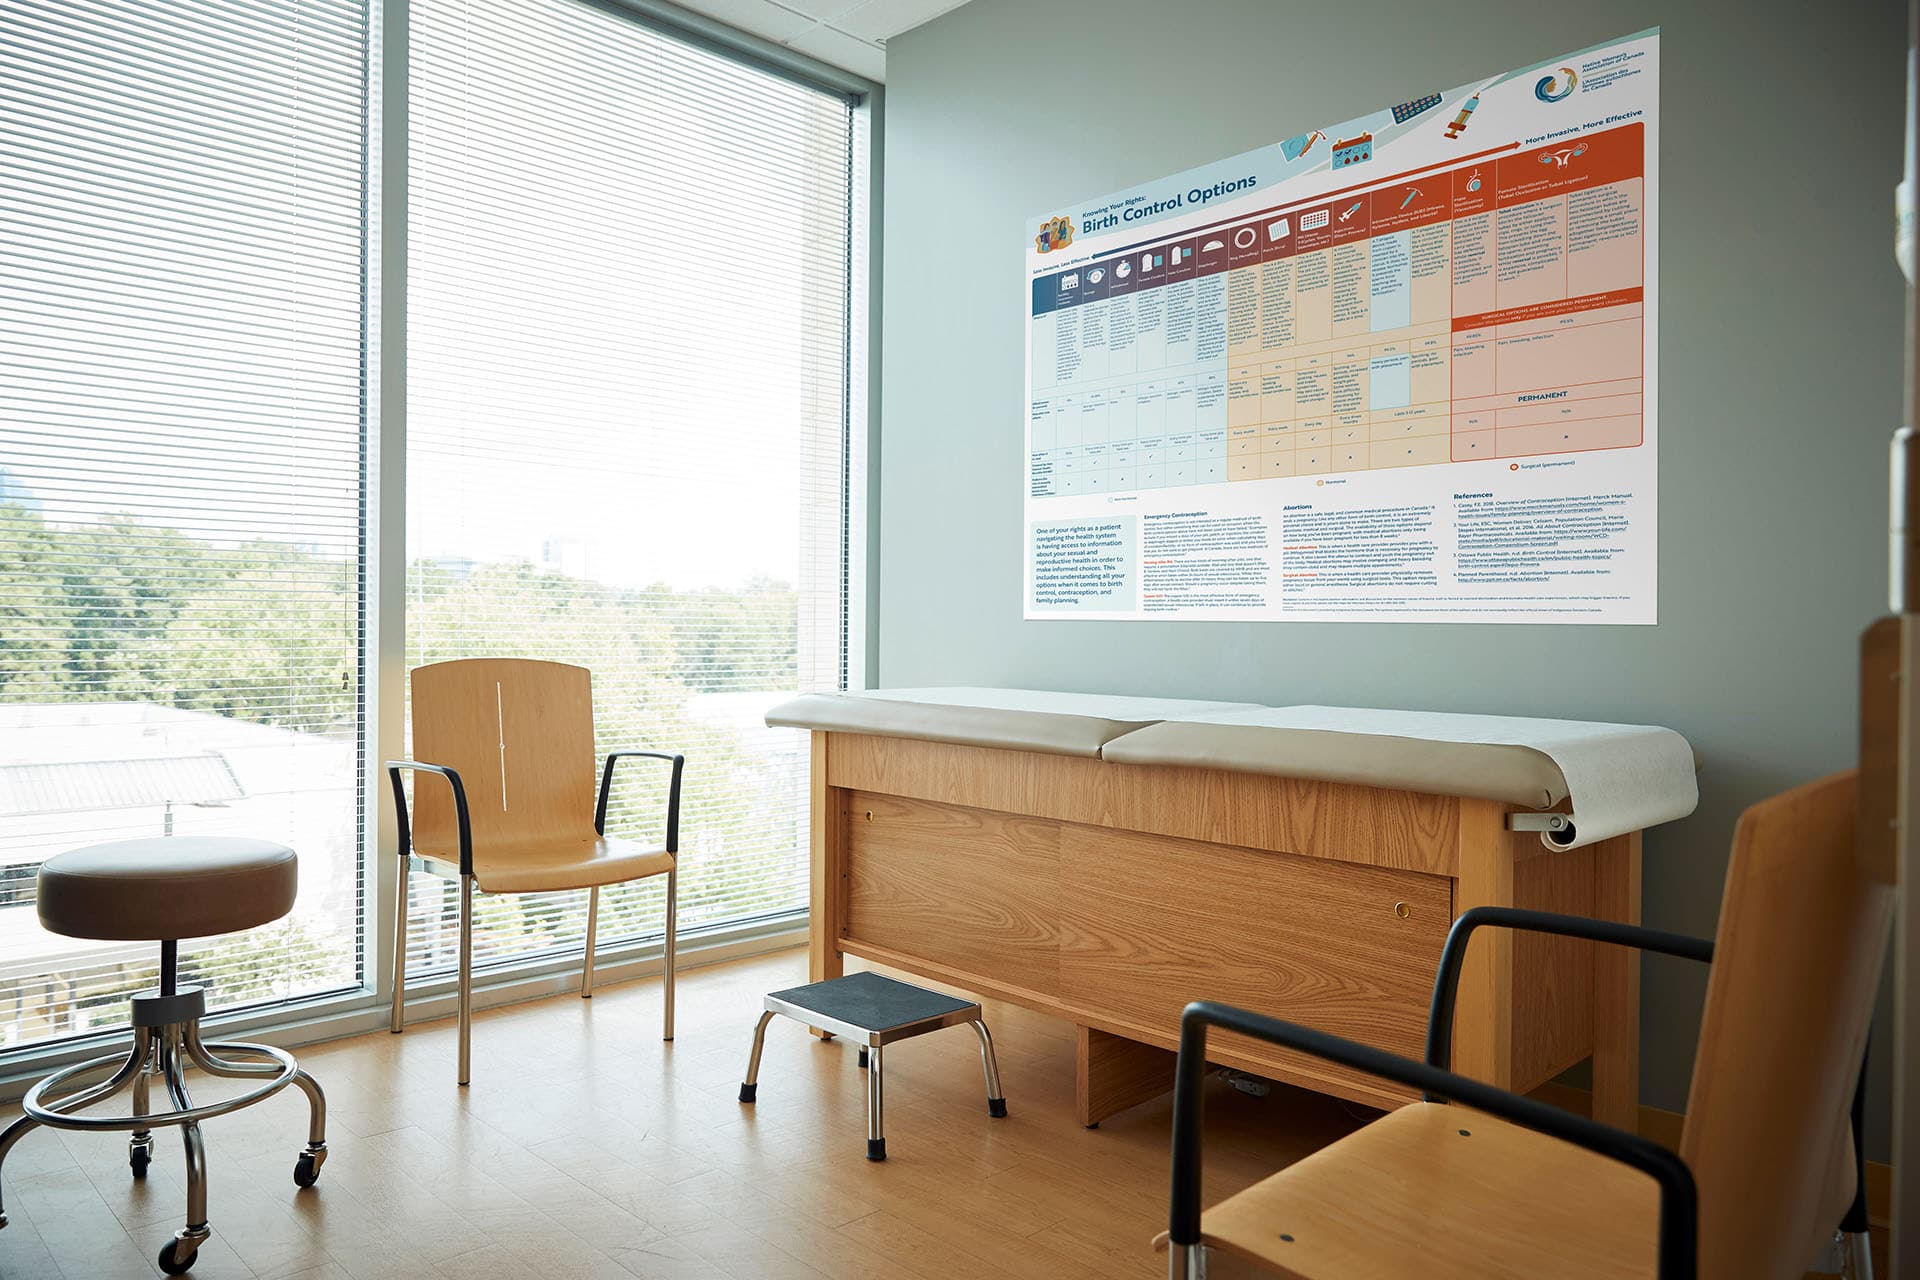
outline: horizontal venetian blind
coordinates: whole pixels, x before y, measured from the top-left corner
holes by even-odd
[[[764,710],[796,692],[841,686],[851,113],[849,102],[691,45],[606,8],[570,0],[414,0],[411,27],[408,445],[408,665],[465,657],[524,656],[580,663],[593,671],[598,747],[678,750],[688,755],[679,914],[683,929],[779,914],[806,907],[807,749],[801,734],[764,727]],[[482,962],[581,945],[584,893],[482,900],[475,945]],[[456,901],[445,882],[415,874],[411,972],[451,963]],[[664,769],[629,761],[617,782],[608,833],[659,839]],[[602,942],[661,931],[661,880],[602,895]]]
[[[61,850],[117,838],[238,834],[284,842],[300,854],[301,894],[291,917],[247,934],[183,943],[182,968],[222,1009],[352,987],[359,982],[360,873],[357,853],[361,560],[365,7],[356,0],[93,0],[53,3],[12,0],[0,8],[0,992],[0,1033],[15,1046],[125,1022],[129,993],[153,983],[157,946],[62,938],[40,930],[33,902],[36,867]]]

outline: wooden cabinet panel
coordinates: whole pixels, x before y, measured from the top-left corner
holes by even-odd
[[[1059,836],[1060,997],[1065,1004],[1147,1029],[1162,1042],[1177,1037],[1179,1012],[1192,999],[1211,999],[1248,1008],[1419,1058],[1433,978],[1450,920],[1450,882],[1444,877],[1149,835],[1065,825]],[[1364,1095],[1381,1094],[1381,1083],[1232,1036],[1218,1035],[1219,1048],[1238,1058],[1272,1065],[1276,1075],[1320,1087],[1335,1079]]]
[[[1057,916],[1059,824],[1051,821],[857,791],[849,794],[846,825],[850,868],[847,936],[957,971],[1046,995],[1057,994],[1059,943]]]
[[[828,782],[832,786],[1054,820],[1450,875],[1458,859],[1458,798],[1209,769],[1108,763],[1092,759],[865,735],[833,734]]]

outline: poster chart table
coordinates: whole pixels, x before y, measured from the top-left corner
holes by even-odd
[[[1643,443],[1644,124],[1632,123],[1588,136],[1566,148],[1508,149],[1370,188],[1363,184],[1039,277],[1035,282],[1031,364],[1031,494],[1036,497],[1145,489],[1635,447]]]
[[[1057,694],[998,689],[929,689],[801,697],[771,711],[768,723],[812,730],[810,980],[840,976],[847,955],[1063,1018],[1077,1025],[1077,1118],[1088,1125],[1169,1089],[1182,1007],[1195,998],[1225,1001],[1418,1058],[1440,949],[1453,919],[1473,905],[1519,906],[1637,922],[1640,910],[1641,827],[1685,815],[1695,804],[1694,755],[1677,733],[1652,727]],[[1596,1117],[1631,1126],[1637,1117],[1639,967],[1632,953],[1572,940],[1491,930],[1476,939],[1460,985],[1454,1053],[1457,1070],[1507,1088],[1528,1091],[1591,1056]],[[1409,1100],[1397,1086],[1271,1046],[1222,1035],[1210,1044],[1210,1061],[1380,1108]],[[1509,830],[1509,814],[1569,816],[1572,848],[1554,848],[1537,832]]]

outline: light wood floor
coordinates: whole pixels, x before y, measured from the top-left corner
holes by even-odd
[[[1164,1096],[1085,1131],[1073,1121],[1073,1027],[1018,1008],[987,1003],[1010,1116],[989,1119],[975,1037],[957,1028],[888,1049],[885,1164],[865,1161],[864,1088],[852,1045],[820,1042],[784,1019],[770,1025],[757,1107],[741,1107],[736,1096],[762,994],[806,981],[806,953],[801,949],[681,973],[677,1042],[661,1043],[658,981],[602,986],[590,1002],[570,995],[491,1011],[476,1017],[473,1085],[457,1089],[450,1020],[306,1048],[298,1055],[328,1091],[330,1155],[317,1188],[296,1190],[290,1172],[306,1135],[305,1101],[295,1090],[206,1126],[212,1235],[190,1275],[318,1280],[625,1280],[761,1280],[992,1277],[1087,1280],[1165,1275],[1148,1241],[1165,1226],[1170,1100]],[[124,1137],[35,1130],[14,1149],[3,1169],[9,1227],[0,1233],[0,1280],[117,1280],[158,1276],[153,1255],[182,1223],[185,1184],[177,1130],[158,1131],[155,1164],[143,1184],[128,1178]],[[1205,1203],[1212,1203],[1352,1130],[1372,1113],[1283,1085],[1259,1100],[1209,1080]],[[229,1083],[193,1076],[196,1101],[220,1096]]]
[[[1009,1006],[988,1005],[1010,1116],[989,1118],[975,1037],[953,1028],[887,1050],[887,1162],[865,1161],[864,1092],[852,1045],[820,1042],[784,1019],[770,1026],[757,1107],[741,1107],[736,1095],[762,993],[806,981],[804,950],[682,972],[675,1043],[661,1043],[658,981],[603,986],[590,1002],[564,996],[483,1013],[475,1020],[473,1085],[457,1089],[450,1020],[310,1047],[299,1054],[329,1094],[329,1156],[317,1188],[296,1190],[290,1172],[305,1138],[305,1102],[295,1090],[206,1126],[212,1234],[191,1274],[202,1279],[297,1276],[307,1280],[515,1277],[783,1280],[802,1278],[1024,1277],[1075,1280],[1165,1275],[1148,1242],[1165,1225],[1170,1102],[1163,1097],[1085,1131],[1074,1122],[1072,1026]],[[9,1227],[0,1233],[0,1278],[98,1280],[158,1275],[151,1259],[183,1220],[183,1167],[177,1130],[158,1131],[155,1165],[144,1184],[127,1177],[124,1137],[35,1131],[17,1146],[3,1169]],[[1356,1126],[1368,1112],[1287,1088],[1261,1101],[1214,1080],[1209,1086],[1207,1200],[1219,1199]],[[221,1082],[191,1077],[197,1098],[218,1096]]]

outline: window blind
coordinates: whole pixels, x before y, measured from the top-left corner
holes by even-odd
[[[221,1009],[351,987],[359,983],[359,808],[365,8],[358,0],[91,0],[59,3],[12,0],[0,8],[0,994],[0,1031],[10,1047],[125,1023],[129,994],[154,982],[158,947],[60,938],[39,929],[32,897],[36,866],[64,849],[125,837],[244,834],[287,843],[301,855],[301,893],[291,917],[244,935],[183,943],[182,968]]]
[[[524,656],[575,662],[593,671],[598,748],[681,749],[688,758],[682,831],[681,928],[787,913],[807,905],[807,745],[802,735],[763,726],[765,708],[797,691],[842,687],[852,114],[849,102],[691,45],[610,9],[573,0],[414,0],[411,16],[408,489],[408,666],[461,657]],[[585,893],[480,899],[476,958],[501,962],[582,944]],[[457,934],[454,893],[446,882],[415,873],[409,968],[416,975],[451,965]],[[665,769],[629,761],[617,778],[608,834],[659,839]],[[663,880],[602,894],[601,942],[661,932]]]

